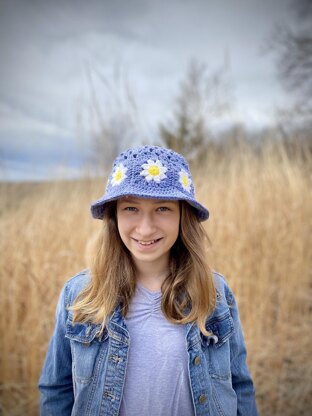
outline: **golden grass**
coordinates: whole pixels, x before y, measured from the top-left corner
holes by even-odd
[[[212,243],[209,255],[214,268],[226,276],[238,300],[248,351],[248,361],[256,386],[260,415],[310,415],[312,411],[312,354],[311,331],[312,327],[311,236],[311,178],[308,173],[312,160],[289,159],[282,146],[273,149],[267,144],[262,150],[262,156],[257,156],[246,146],[240,153],[230,155],[217,162],[211,154],[205,165],[194,173],[198,198],[210,208],[211,218],[206,224]],[[105,181],[86,180],[77,182],[34,184],[2,184],[0,210],[1,254],[0,329],[1,333],[0,376],[0,415],[36,415],[38,396],[36,385],[54,322],[54,312],[59,291],[67,278],[86,266],[84,253],[87,241],[100,226],[100,222],[92,220],[88,213],[90,202],[103,192]]]

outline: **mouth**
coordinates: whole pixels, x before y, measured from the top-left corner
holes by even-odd
[[[134,239],[136,242],[142,246],[151,246],[155,244],[161,240],[163,238],[157,238],[159,239],[149,240],[147,241]]]

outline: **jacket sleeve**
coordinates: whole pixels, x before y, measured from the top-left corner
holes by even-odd
[[[246,361],[246,348],[241,325],[237,304],[234,295],[228,287],[226,289],[226,296],[228,305],[229,305],[234,324],[234,334],[230,337],[231,360],[232,384],[237,396],[237,416],[257,416],[258,414],[256,405],[254,385],[249,372]]]
[[[54,331],[51,339],[49,345],[45,361],[39,381],[40,399],[40,416],[70,416],[72,410],[74,399],[72,377],[72,361],[70,345],[70,341],[65,336],[65,330],[68,311],[66,310],[67,300],[67,289],[65,285],[59,298],[56,311],[56,318]]]

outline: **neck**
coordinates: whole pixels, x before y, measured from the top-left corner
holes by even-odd
[[[142,263],[136,265],[136,280],[148,289],[152,291],[160,291],[163,282],[168,274],[168,264],[160,266],[160,265],[153,267],[150,262],[146,264]]]

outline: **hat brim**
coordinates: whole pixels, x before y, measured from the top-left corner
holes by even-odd
[[[206,221],[209,217],[209,213],[208,209],[192,198],[188,198],[183,192],[176,191],[174,196],[162,195],[157,195],[157,198],[155,195],[138,193],[132,192],[126,192],[122,193],[117,196],[109,196],[104,195],[99,199],[95,201],[91,204],[91,213],[93,218],[98,219],[103,219],[105,212],[106,204],[110,202],[114,201],[123,197],[130,196],[141,198],[152,199],[177,200],[183,200],[190,204],[196,211],[199,221]]]

